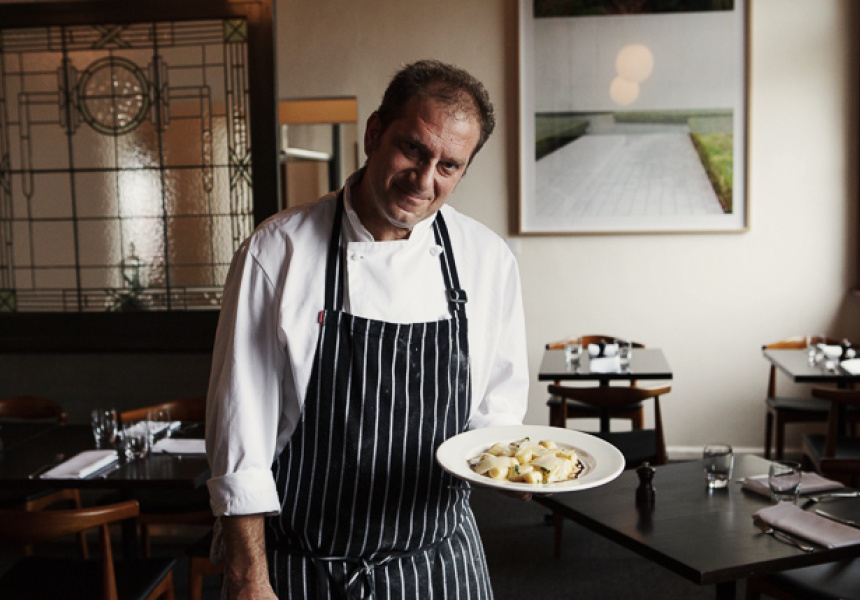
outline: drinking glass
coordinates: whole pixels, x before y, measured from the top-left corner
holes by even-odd
[[[725,488],[730,480],[733,468],[733,451],[729,444],[709,444],[704,447],[703,452],[703,466],[707,482],[709,488]]]
[[[564,349],[566,364],[571,365],[577,364],[579,363],[582,351],[582,344],[580,338],[570,338],[566,340]]]
[[[632,351],[632,344],[630,341],[618,340],[618,345],[619,347],[618,352],[619,364],[622,370],[626,370],[629,368]]]
[[[150,447],[159,439],[170,437],[171,433],[170,429],[171,417],[169,409],[162,408],[160,409],[152,409],[147,412],[146,419],[149,431],[149,443]]]
[[[94,409],[91,413],[91,425],[96,448],[107,448],[112,447],[116,438],[118,429],[117,414],[114,409]]]
[[[769,467],[768,482],[771,494],[771,499],[777,502],[790,502],[795,503],[798,497],[801,488],[802,476],[801,464],[797,461],[783,460],[772,462]]]
[[[127,460],[139,459],[145,457],[149,449],[148,428],[145,424],[137,423],[123,424],[120,446]]]

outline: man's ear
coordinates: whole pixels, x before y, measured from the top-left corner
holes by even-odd
[[[367,119],[364,137],[364,149],[365,155],[369,157],[371,153],[377,149],[381,132],[381,122],[380,117],[377,111],[374,111]]]

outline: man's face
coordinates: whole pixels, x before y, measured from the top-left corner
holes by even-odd
[[[375,112],[369,119],[365,136],[366,170],[360,185],[360,198],[356,208],[365,225],[377,240],[405,238],[416,223],[434,214],[447,200],[464,174],[479,139],[480,129],[475,113],[459,111],[434,100],[416,96],[405,105],[402,117],[395,120],[382,133],[379,117]]]

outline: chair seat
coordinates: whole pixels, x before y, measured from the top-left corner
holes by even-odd
[[[822,419],[826,419],[831,405],[829,401],[816,398],[806,397],[775,397],[766,399],[767,407],[787,411],[797,411],[817,413],[821,414]]]
[[[860,438],[840,438],[837,442],[835,454],[835,458],[844,459],[860,459]],[[819,460],[824,456],[826,437],[824,434],[803,434],[803,441],[804,448],[813,460]]]
[[[65,600],[93,600],[101,597],[102,566],[100,560],[79,560],[56,557],[35,557],[24,557],[16,563],[0,579],[0,598],[7,600],[55,600],[61,598]],[[161,558],[116,561],[115,572],[119,600],[143,600],[153,592],[158,584],[175,566],[176,558]]]
[[[572,399],[567,399],[567,409],[574,408],[578,411],[593,413],[595,417],[599,415],[600,409],[597,407],[580,402]],[[616,411],[638,410],[643,408],[643,402],[638,402],[611,410]],[[552,395],[547,401],[547,406],[553,407],[561,405],[561,398]]]
[[[627,469],[639,467],[643,462],[655,463],[657,455],[657,439],[655,430],[634,430],[622,432],[589,433],[613,445],[624,455]]]
[[[797,598],[801,598],[805,600],[860,600],[860,559],[831,563],[781,572],[760,578],[763,583],[776,588]]]

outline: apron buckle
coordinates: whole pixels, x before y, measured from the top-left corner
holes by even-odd
[[[465,290],[459,289],[453,289],[449,291],[449,301],[456,303],[467,303],[467,295]]]

